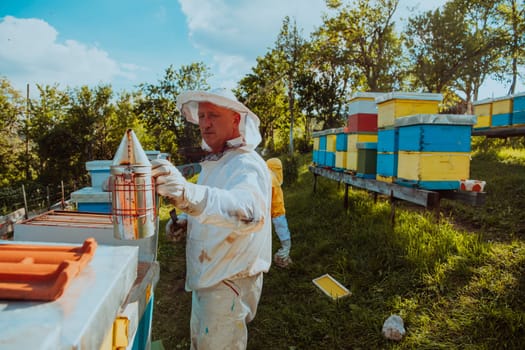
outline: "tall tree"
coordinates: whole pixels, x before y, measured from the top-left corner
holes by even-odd
[[[6,186],[23,179],[25,174],[26,164],[24,160],[24,139],[25,105],[23,97],[16,89],[12,87],[10,82],[4,78],[0,78],[0,186]]]
[[[479,1],[461,0],[455,0],[445,4],[443,8],[427,12],[409,19],[409,24],[406,32],[409,57],[412,64],[412,72],[414,79],[414,86],[424,87],[427,92],[444,92],[452,90],[457,90],[463,92],[467,103],[477,99],[478,90],[490,72],[498,69],[498,63],[502,50],[502,44],[501,35],[494,20],[496,0]]]
[[[184,156],[179,154],[181,150],[198,147],[200,141],[197,128],[188,124],[180,114],[176,107],[176,96],[185,90],[208,90],[209,86],[207,81],[211,76],[209,69],[204,63],[200,62],[182,66],[178,71],[171,64],[165,71],[164,77],[155,84],[142,84],[138,87],[142,93],[142,98],[137,104],[136,113],[145,123],[157,140],[156,148],[160,150],[170,152],[176,161],[185,161]]]
[[[70,138],[56,138],[58,130],[63,130],[67,122],[70,103],[69,93],[59,90],[57,85],[37,85],[39,98],[31,100],[31,114],[29,131],[29,135],[34,144],[34,152],[36,159],[36,164],[37,178],[41,181],[47,183],[53,180],[64,180],[60,176],[67,166],[62,168],[56,166],[62,159],[66,158],[64,153],[67,153],[67,149],[71,147],[69,143]]]
[[[505,72],[510,78],[510,86],[508,92],[509,95],[515,93],[518,80],[525,78],[522,72],[525,65],[525,2],[522,0],[502,0],[497,8],[499,16],[504,24],[501,32],[504,33],[507,43],[504,57],[506,62],[503,66],[508,67]]]
[[[301,70],[303,62],[302,62],[305,46],[305,40],[303,39],[295,21],[292,22],[288,16],[285,16],[281,29],[276,42],[275,49],[279,56],[284,80],[287,90],[290,123],[289,138],[289,154],[293,156],[294,150],[294,143],[293,139],[294,131],[294,126],[296,115],[296,108],[295,104],[296,96],[296,84],[298,75]]]
[[[398,86],[403,79],[402,64],[402,50],[401,41],[395,30],[395,24],[392,19],[400,0],[354,0],[344,6],[342,1],[327,0],[327,6],[338,11],[335,16],[324,19],[323,27],[319,30],[319,34],[327,40],[336,42],[342,52],[337,55],[346,60],[340,63],[350,66],[352,70],[352,89],[378,92],[389,91]]]
[[[263,57],[257,57],[257,65],[253,68],[251,73],[242,78],[238,85],[236,92],[240,100],[246,104],[254,113],[258,115],[261,121],[260,131],[263,138],[262,146],[273,151],[276,145],[276,130],[284,129],[289,123],[286,93],[281,71],[279,70],[278,57],[276,50],[271,50]]]

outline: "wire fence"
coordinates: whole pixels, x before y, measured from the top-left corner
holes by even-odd
[[[53,207],[65,207],[69,198],[71,193],[75,191],[80,187],[75,183],[64,184],[62,181],[60,184],[48,185],[43,185],[35,183],[28,184],[24,184],[14,187],[9,187],[0,189],[0,216],[6,215],[19,209],[24,208],[27,215],[32,212],[40,212],[51,209]]]

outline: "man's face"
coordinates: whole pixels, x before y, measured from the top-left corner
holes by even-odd
[[[226,108],[207,102],[200,102],[199,105],[198,115],[199,119],[199,126],[202,137],[206,143],[212,150],[213,153],[222,152],[227,141],[240,136],[239,129],[240,115],[236,112]]]

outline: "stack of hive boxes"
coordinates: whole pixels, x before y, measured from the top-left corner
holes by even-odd
[[[345,132],[345,128],[337,128],[336,131],[336,142],[335,165],[335,170],[342,171],[346,170],[347,150],[347,133]]]
[[[400,136],[394,122],[399,118],[419,114],[437,114],[439,109],[439,104],[442,99],[442,94],[392,92],[375,97],[378,113],[378,123],[377,170],[376,179],[380,181],[389,182],[394,182],[398,175],[399,163],[398,144]]]
[[[472,115],[438,114],[419,114],[396,119],[395,126],[398,130],[398,167],[396,183],[417,187],[429,190],[459,190],[460,180],[469,178],[470,168],[470,154],[472,125],[476,122],[476,116]]]
[[[499,97],[492,100],[492,113],[491,124],[492,128],[506,127],[510,126],[512,121],[513,101],[512,96],[505,96],[503,97]]]
[[[314,141],[313,156],[313,163],[317,165],[317,166],[334,168],[336,159],[336,138],[337,140],[336,131],[339,129],[328,129],[326,130],[318,131],[313,133],[312,136]]]
[[[377,111],[375,98],[382,95],[382,93],[364,92],[358,92],[352,96],[349,102],[349,115],[347,119],[347,133],[346,169],[352,172],[358,172],[359,154],[357,146],[358,143],[364,143],[377,142]]]
[[[473,103],[473,112],[477,117],[477,121],[475,125],[474,124],[474,129],[479,130],[487,129],[491,127],[492,109],[492,99],[483,99]]]
[[[105,213],[111,213],[112,209],[111,193],[103,189],[104,182],[107,180],[110,175],[110,167],[112,163],[112,160],[94,160],[86,162],[86,169],[89,173],[91,181],[91,187],[85,187],[75,192],[71,193],[71,201],[75,203],[78,211],[82,212]]]
[[[521,125],[525,124],[525,92],[521,93],[513,96],[512,118],[512,125]]]

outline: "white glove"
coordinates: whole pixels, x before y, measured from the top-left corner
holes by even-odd
[[[185,179],[178,169],[165,159],[155,159],[151,161],[152,167],[152,175],[156,183],[156,190],[158,194],[166,198],[176,207],[186,212],[191,215],[199,215],[204,208],[206,196],[206,188],[203,186],[196,185],[189,182]]]
[[[166,234],[169,239],[176,242],[185,240],[187,232],[187,216],[184,212],[178,216],[173,209],[170,213],[170,218],[167,223],[165,229]]]

